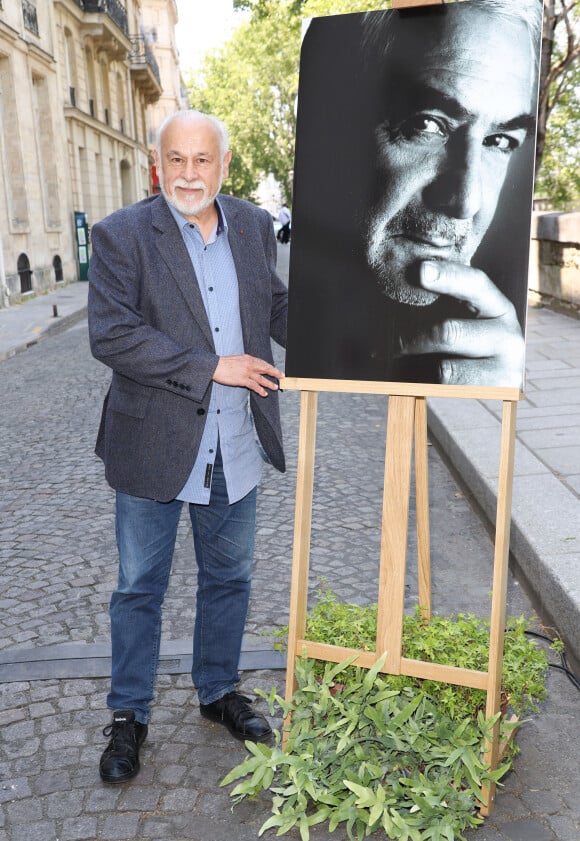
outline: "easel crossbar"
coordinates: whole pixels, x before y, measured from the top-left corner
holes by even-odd
[[[400,674],[420,679],[436,681],[483,690],[487,689],[489,677],[488,673],[484,672],[402,657],[400,661]],[[352,665],[371,669],[379,658],[378,652],[361,651],[347,647],[304,640],[297,640],[297,650],[302,651],[303,655],[314,659],[339,663],[351,657],[356,657]],[[380,672],[388,674],[394,674],[385,663]]]

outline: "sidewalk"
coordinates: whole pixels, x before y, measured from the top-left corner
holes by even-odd
[[[525,399],[518,404],[510,549],[522,580],[536,608],[545,621],[557,628],[576,663],[580,659],[580,320],[548,309],[530,307],[528,314]],[[495,519],[502,402],[452,399],[436,399],[429,402],[429,424],[431,433],[489,520]]]
[[[88,290],[89,282],[76,282],[50,293],[37,296],[22,303],[0,310],[0,362],[36,344],[44,338],[65,329],[86,316]]]
[[[580,661],[580,320],[545,308],[530,307],[528,315],[526,397],[518,406],[517,433],[512,514],[511,547],[514,561],[536,609],[549,624],[553,624],[564,638],[571,659]],[[429,400],[429,421],[431,434],[468,490],[491,522],[495,519],[496,495],[501,426],[502,402],[441,398]],[[88,282],[78,282],[0,312],[0,360],[8,358],[86,316]],[[279,247],[279,271],[287,277],[289,247]]]

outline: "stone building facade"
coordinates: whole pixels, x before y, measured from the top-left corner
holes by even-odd
[[[147,112],[164,97],[173,111],[182,105],[174,87],[179,74],[175,50],[170,94],[165,96],[151,32],[150,6],[164,6],[166,16],[156,15],[170,29],[178,19],[174,0],[8,0],[0,0],[0,306],[7,306],[82,277],[89,250],[90,226],[112,211],[149,195],[152,190],[150,145],[151,125],[158,117]]]

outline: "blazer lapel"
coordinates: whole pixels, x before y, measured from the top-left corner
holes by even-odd
[[[156,233],[157,249],[179,288],[193,316],[200,326],[211,347],[214,347],[213,337],[196,276],[186,247],[181,234],[171,213],[164,200],[161,196],[151,207],[153,227]]]

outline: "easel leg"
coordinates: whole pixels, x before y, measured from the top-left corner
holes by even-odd
[[[431,583],[430,550],[429,499],[428,474],[427,412],[427,398],[416,398],[415,413],[415,458],[416,518],[418,557],[418,583],[419,605],[424,621],[429,621],[431,617]]]
[[[382,517],[377,634],[377,655],[387,654],[384,670],[392,674],[400,674],[404,604],[405,577],[412,453],[416,397],[391,396],[389,400]]]
[[[505,631],[511,512],[517,401],[503,401],[502,430],[496,521],[493,590],[490,626],[490,641],[486,717],[490,718],[500,711],[503,662],[504,635]],[[499,759],[499,722],[494,728],[491,740],[488,742],[485,758],[492,770],[497,767]],[[496,785],[485,787],[482,793],[487,804],[480,809],[482,815],[488,816],[493,808]]]
[[[304,392],[301,395],[300,424],[299,431],[297,477],[291,590],[287,655],[286,688],[286,701],[290,701],[296,688],[294,675],[295,657],[301,653],[297,649],[297,641],[305,638],[307,606],[314,473],[318,392]]]

